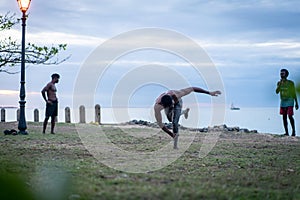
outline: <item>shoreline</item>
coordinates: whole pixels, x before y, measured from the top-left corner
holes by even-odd
[[[200,132],[220,131],[227,131],[231,132],[234,131],[248,133],[258,133],[258,131],[254,129],[255,130],[250,130],[247,128],[241,128],[238,126],[236,126],[230,127],[225,124],[220,125],[216,125],[212,127],[208,126],[209,127],[198,128],[190,127],[186,127],[179,124],[179,128],[182,130],[186,130]],[[123,123],[120,124],[123,125],[134,125],[145,126],[155,128],[159,128],[159,126],[155,123],[142,120],[131,120],[131,121]],[[168,129],[172,129],[172,123],[165,123],[165,125]]]
[[[179,129],[182,130],[186,130],[190,131],[203,133],[216,132],[232,132],[247,133],[252,134],[256,133],[259,134],[263,134],[279,136],[283,136],[285,135],[276,133],[268,132],[259,132],[258,130],[254,129],[250,129],[238,126],[228,126],[225,124],[221,124],[223,125],[218,125],[205,127],[197,128],[191,127],[187,127],[180,125],[179,124]],[[106,125],[119,127],[126,128],[151,128],[158,129],[159,127],[156,122],[151,122],[143,120],[130,120],[132,121],[121,123],[104,123],[100,125]],[[172,123],[165,123],[165,125],[168,129],[172,129]],[[89,123],[92,124],[97,125],[94,123]],[[296,133],[296,137],[300,137],[297,135]]]
[[[236,132],[240,133],[257,134],[264,134],[271,135],[280,136],[284,137],[284,135],[282,134],[267,132],[260,132],[255,129],[250,129],[237,126],[227,126],[226,124],[211,126],[198,128],[190,127],[186,127],[179,124],[179,129],[181,130],[185,130],[189,131],[202,133],[219,132],[232,132],[232,133]],[[131,121],[120,123],[103,123],[99,124],[94,122],[84,123],[88,125],[103,126],[110,126],[122,128],[148,128],[159,129],[159,127],[156,122],[151,122],[143,120],[131,120]],[[13,129],[17,130],[18,122],[19,121],[10,121],[8,122],[0,122],[2,125],[6,124],[9,126],[7,129],[13,128]],[[172,129],[172,123],[165,123],[165,125],[168,129]],[[35,122],[29,121],[28,120],[27,125],[39,123],[42,125],[43,122]],[[57,124],[70,124],[70,125],[74,124],[75,125],[80,123],[73,123],[57,122]],[[296,137],[300,137],[297,134],[296,132]]]

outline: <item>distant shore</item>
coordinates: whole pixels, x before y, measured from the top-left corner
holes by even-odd
[[[17,109],[19,107],[11,106],[0,106],[0,109]]]

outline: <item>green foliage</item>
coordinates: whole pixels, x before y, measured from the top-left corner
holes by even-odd
[[[20,19],[16,19],[15,16],[15,14],[10,15],[8,12],[7,14],[6,14],[3,16],[0,15],[0,31],[4,30],[8,30],[20,21]]]
[[[59,60],[58,54],[67,49],[67,44],[61,44],[49,46],[39,46],[32,43],[28,43],[25,48],[25,62],[31,64],[56,65],[61,63],[67,60],[70,56]],[[0,40],[0,72],[14,73],[11,69],[16,65],[21,63],[21,44],[20,44],[10,37]],[[11,29],[14,26],[19,23],[20,19],[16,19],[15,14],[8,13],[5,15],[0,15],[0,31],[3,31]]]

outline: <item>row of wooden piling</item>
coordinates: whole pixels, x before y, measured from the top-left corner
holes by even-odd
[[[95,123],[101,124],[101,106],[98,104],[96,104],[94,108],[95,118]],[[84,105],[81,105],[79,108],[79,123],[86,123],[86,114],[85,110],[86,110]],[[71,109],[68,107],[67,106],[64,110],[65,118],[65,123],[71,123]],[[33,114],[34,118],[34,122],[38,122],[40,121],[39,116],[39,111],[38,109],[34,109]],[[5,122],[6,120],[6,112],[5,108],[2,108],[1,111],[1,122]],[[17,121],[19,121],[20,115],[20,111],[18,108],[16,112],[16,117]]]

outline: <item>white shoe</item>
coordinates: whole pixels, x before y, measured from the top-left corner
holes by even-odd
[[[190,108],[187,108],[184,112],[184,116],[186,120],[188,118],[188,114],[190,110]]]

